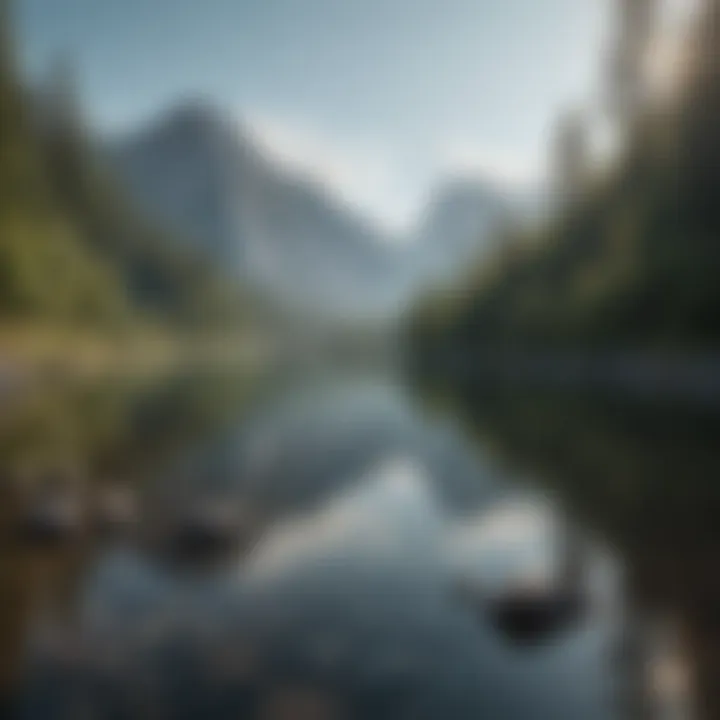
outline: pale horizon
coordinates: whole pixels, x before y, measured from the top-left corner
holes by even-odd
[[[372,0],[339,4],[331,0],[207,1],[201,4],[184,0],[125,0],[122,5],[96,0],[19,0],[17,11],[23,64],[29,76],[41,77],[59,53],[67,52],[76,62],[81,95],[91,123],[101,134],[129,132],[183,98],[200,96],[225,110],[248,128],[266,152],[293,170],[309,177],[364,217],[394,235],[408,232],[418,220],[427,199],[446,176],[476,177],[514,188],[537,185],[545,175],[549,139],[559,114],[584,103],[599,81],[609,1],[548,0],[540,8],[534,0],[509,0],[500,6],[489,0]]]

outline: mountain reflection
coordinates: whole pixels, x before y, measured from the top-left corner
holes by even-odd
[[[615,660],[625,636],[624,593],[616,559],[588,535],[589,552],[583,562],[592,606],[573,626],[549,635],[530,651],[517,646],[492,620],[491,595],[528,578],[553,578],[563,569],[561,542],[566,512],[554,499],[531,488],[487,450],[471,443],[458,424],[426,413],[398,384],[384,378],[325,378],[275,390],[251,403],[238,403],[234,419],[188,443],[138,489],[139,523],[121,535],[83,539],[54,549],[14,546],[9,558],[23,554],[22,564],[3,561],[5,604],[16,597],[13,627],[5,629],[8,676],[17,717],[256,717],[260,718],[421,717],[593,718],[622,718],[620,680],[631,676]],[[212,501],[254,520],[249,541],[203,558],[168,554],[162,540],[187,513]],[[456,590],[463,581],[482,591],[469,600]],[[639,684],[632,682],[628,695],[637,696]]]
[[[712,402],[699,405],[692,401],[642,400],[631,401],[611,395],[528,392],[522,396],[478,383],[459,392],[457,408],[481,444],[492,449],[518,472],[531,472],[538,486],[561,498],[572,514],[601,534],[623,560],[627,600],[625,610],[629,629],[622,644],[622,661],[641,668],[646,701],[651,706],[674,707],[681,717],[691,716],[687,703],[690,690],[694,692],[693,712],[702,718],[716,717],[720,711],[716,679],[720,662],[715,618],[719,595],[712,568],[720,543],[715,514],[720,502],[716,480],[720,466],[720,454],[716,441],[720,417]],[[640,716],[638,708],[631,705],[630,717]]]

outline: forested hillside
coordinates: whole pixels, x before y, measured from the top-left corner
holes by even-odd
[[[452,296],[428,298],[412,319],[412,331],[417,344],[455,343],[462,347],[476,346],[565,347],[707,347],[720,341],[720,286],[717,281],[720,259],[720,137],[717,132],[720,122],[720,2],[705,0],[685,53],[686,71],[677,95],[662,107],[651,104],[633,116],[625,130],[624,150],[612,168],[593,178],[575,202],[560,210],[549,224],[524,235],[504,239],[501,252],[491,261],[484,260],[459,284]]]
[[[2,0],[0,48],[0,316],[12,319],[37,319],[108,326],[140,319],[188,326],[219,321],[237,323],[243,308],[239,290],[222,277],[221,272],[184,249],[141,216],[123,194],[95,150],[89,134],[83,126],[82,113],[73,97],[60,98],[60,104],[48,107],[21,85],[15,63],[9,1]]]

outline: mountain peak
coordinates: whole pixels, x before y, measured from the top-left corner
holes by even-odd
[[[303,306],[329,314],[375,314],[395,303],[394,261],[384,235],[357,215],[344,203],[337,201],[328,189],[276,162],[244,134],[240,123],[201,100],[188,100],[155,118],[151,126],[114,147],[114,161],[125,184],[147,214],[169,227],[222,266],[260,290],[294,308]]]
[[[235,140],[235,134],[232,123],[209,102],[201,98],[189,98],[159,114],[147,125],[132,133],[121,140],[120,145],[134,144],[154,146],[161,144],[171,147],[188,148],[210,143],[223,142]]]
[[[223,124],[220,115],[212,105],[201,98],[189,98],[168,110],[162,117],[159,124],[180,130],[195,131],[200,131],[208,129],[213,129]]]

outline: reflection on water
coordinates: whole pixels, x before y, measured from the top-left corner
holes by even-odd
[[[715,407],[677,400],[672,404],[659,401],[631,402],[610,396],[531,393],[466,386],[457,407],[480,444],[517,471],[531,472],[539,486],[561,498],[572,515],[608,539],[623,562],[625,573],[625,613],[629,619],[628,642],[640,637],[646,650],[641,674],[652,705],[661,702],[672,709],[662,716],[720,718],[720,639],[717,622],[720,593],[714,568],[720,544],[717,517],[720,506],[720,447],[717,443],[720,429],[720,414]],[[623,648],[625,662],[634,661],[637,650],[633,645]],[[687,687],[693,691],[693,715],[684,706]]]
[[[397,384],[379,379],[327,379],[288,386],[251,403],[207,385],[182,384],[150,401],[139,392],[122,415],[125,431],[86,450],[86,466],[112,473],[111,455],[123,460],[113,478],[121,477],[137,502],[137,518],[118,532],[99,534],[88,529],[63,543],[33,545],[6,531],[0,563],[0,672],[13,715],[22,718],[252,717],[263,718],[545,718],[549,720],[651,717],[652,699],[643,689],[653,684],[683,703],[687,679],[678,654],[684,628],[646,616],[633,560],[607,551],[616,531],[582,513],[570,516],[561,484],[551,496],[529,472],[543,473],[548,466],[519,451],[514,466],[503,461],[506,435],[494,425],[477,444],[455,419],[428,413]],[[517,642],[499,618],[543,624],[550,632]],[[235,412],[209,413],[211,391]],[[568,599],[577,597],[581,612],[566,613]],[[98,492],[91,484],[83,493],[84,502]],[[6,512],[5,529],[13,526],[13,512]],[[127,483],[134,470],[141,482]],[[161,457],[147,451],[163,446]]]

